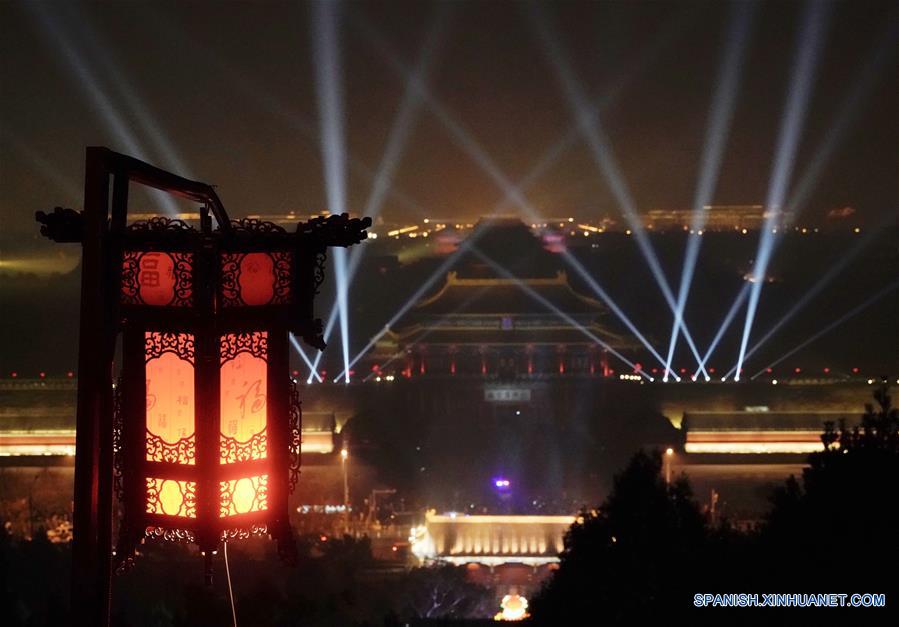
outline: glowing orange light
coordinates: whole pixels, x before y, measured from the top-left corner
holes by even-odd
[[[182,481],[158,478],[146,478],[147,490],[147,513],[174,516],[178,516],[196,518],[196,483],[191,481]]]
[[[220,399],[221,463],[231,463],[253,459],[265,459],[267,444],[266,430],[267,418],[267,368],[265,343],[267,339],[267,332],[258,332],[250,334],[230,334],[222,337],[223,349],[227,346],[236,346],[238,351],[234,356],[223,354],[220,375]]]
[[[264,253],[260,251],[250,253],[224,253],[221,257],[222,297],[224,306],[258,306],[274,304],[287,304],[290,300],[290,278],[292,255],[286,252]]]
[[[525,597],[513,593],[504,596],[501,602],[502,611],[496,614],[494,618],[497,621],[518,621],[523,620],[529,616],[527,612],[528,602]]]
[[[267,489],[268,475],[259,475],[257,476],[228,480],[220,482],[220,517],[224,517],[247,513],[268,510]]]
[[[195,425],[194,368],[191,363],[174,352],[168,351],[150,359],[146,362],[146,459],[150,461],[194,464]],[[193,342],[193,335],[178,333],[177,338],[183,342]],[[163,334],[147,332],[146,337],[151,341],[162,338]]]
[[[140,255],[138,279],[140,299],[148,305],[167,305],[173,300],[175,287],[174,268],[174,263],[170,255],[165,253],[150,252]]]

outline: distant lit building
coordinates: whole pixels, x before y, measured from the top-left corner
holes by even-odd
[[[701,209],[703,229],[709,231],[760,230],[768,217],[768,213],[762,205],[709,205]],[[653,209],[643,214],[643,223],[646,228],[655,231],[680,230],[689,230],[697,217],[697,210],[687,209],[668,210],[658,209]],[[789,222],[790,213],[782,212],[772,224],[775,228],[782,227]]]
[[[565,272],[560,270],[552,274],[529,267],[509,269],[517,278],[498,274],[472,256],[448,273],[444,284],[437,293],[418,302],[404,318],[382,336],[367,357],[368,372],[375,376],[477,376],[506,379],[568,375],[597,376],[610,374],[605,345],[616,350],[633,348],[633,342],[609,330],[603,322],[609,314],[604,304],[574,291]],[[528,259],[544,255],[556,259],[519,219],[483,221],[477,228],[487,230],[478,236],[478,248],[493,258],[492,251],[516,251],[516,256]]]
[[[431,511],[426,514],[425,525],[412,527],[410,538],[413,555],[423,562],[446,562],[458,565],[477,564],[493,567],[505,564],[524,564],[535,567],[558,562],[558,554],[564,549],[564,535],[575,520],[575,516],[563,515],[468,515],[451,513],[439,515]]]

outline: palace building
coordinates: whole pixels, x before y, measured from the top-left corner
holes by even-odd
[[[367,357],[371,376],[474,376],[505,379],[570,375],[598,376],[611,374],[606,349],[628,350],[634,343],[607,328],[608,310],[601,302],[577,292],[570,284],[567,274],[561,268],[550,274],[545,268],[559,267],[558,256],[546,251],[523,223],[516,219],[481,220],[472,236],[479,253],[497,261],[502,257],[504,269],[511,250],[516,257],[507,274],[494,271],[476,254],[463,254],[438,291],[417,303],[395,326],[384,333]]]

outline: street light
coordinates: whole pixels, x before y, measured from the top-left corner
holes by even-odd
[[[666,486],[670,486],[671,472],[671,462],[674,452],[674,450],[670,447],[668,447],[665,452],[665,478]]]
[[[349,534],[349,500],[348,477],[348,449],[345,447],[340,451],[343,479],[343,487],[344,529],[345,534]]]

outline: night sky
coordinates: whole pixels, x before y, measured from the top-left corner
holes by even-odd
[[[58,205],[80,207],[84,146],[99,145],[133,153],[112,120],[117,117],[148,161],[215,185],[231,214],[326,210],[309,5],[291,2],[175,2],[29,3],[0,2],[0,88],[0,251],[8,257],[40,245],[32,212]],[[527,175],[548,149],[571,129],[574,119],[557,72],[541,46],[527,4],[512,2],[406,2],[345,3],[339,29],[348,160],[347,205],[354,212],[364,208],[372,187],[366,172],[376,172],[404,94],[405,82],[393,69],[421,67],[431,95],[504,177],[513,182]],[[728,4],[705,2],[568,2],[539,7],[539,17],[554,33],[587,100],[605,99],[600,120],[637,209],[689,208],[694,195],[710,106],[728,29]],[[861,225],[896,209],[899,133],[895,2],[832,2],[830,21],[801,136],[793,183],[833,131],[835,117],[879,47],[885,51],[805,209],[806,220],[820,223],[831,209],[852,206]],[[796,2],[759,3],[714,203],[765,203],[804,4]],[[407,132],[381,216],[392,223],[433,217],[473,220],[491,211],[504,193],[425,100],[407,111]],[[527,199],[543,216],[573,216],[586,221],[619,214],[616,201],[583,141],[578,140],[527,191]]]

